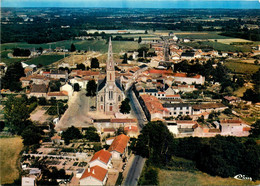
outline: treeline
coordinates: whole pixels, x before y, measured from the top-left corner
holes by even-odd
[[[160,121],[155,122],[149,122],[142,130],[138,138],[135,148],[135,153],[147,158],[152,167],[157,167],[163,169],[174,164],[173,156],[185,158],[194,161],[196,165],[196,168],[211,175],[225,177],[233,177],[238,174],[243,174],[250,177],[254,180],[260,179],[260,146],[255,142],[254,138],[250,138],[246,139],[229,136],[218,136],[211,138],[200,138],[194,137],[174,139],[167,127]],[[251,132],[251,136],[254,137],[259,138],[259,130],[260,120],[258,120]]]
[[[258,29],[254,30],[250,30],[242,31],[227,31],[220,34],[221,35],[230,37],[241,38],[254,41],[260,41],[260,30]]]
[[[29,49],[26,49],[14,48],[13,52],[13,56],[23,56],[27,57],[31,55],[31,53]]]

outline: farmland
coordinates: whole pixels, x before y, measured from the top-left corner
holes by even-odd
[[[194,48],[213,48],[215,50],[221,51],[236,52],[238,51],[247,52],[251,51],[251,48],[248,46],[235,46],[221,43],[217,42],[209,41],[199,41],[201,42],[196,42],[184,43],[184,45],[193,47]]]
[[[62,41],[50,43],[40,44],[17,43],[9,43],[3,44],[1,45],[1,49],[2,51],[6,49],[12,49],[17,47],[20,48],[37,48],[41,47],[44,49],[50,48],[54,49],[57,47],[64,47],[69,50],[72,43],[76,46],[77,51],[78,50],[92,50],[102,52],[102,53],[107,52],[107,45],[108,45],[105,40],[76,40],[70,41],[72,40],[65,40],[67,41]],[[138,49],[140,45],[136,42],[132,41],[113,41],[113,52],[117,53],[121,51]]]
[[[239,62],[233,61],[227,61],[229,62],[225,62],[224,65],[228,68],[234,73],[251,74],[255,73],[259,68],[259,66],[254,64],[246,63]]]
[[[0,182],[2,184],[8,184],[13,183],[13,181],[19,177],[18,162],[19,153],[20,153],[23,147],[22,140],[20,137],[15,137],[11,138],[0,138],[0,152],[1,158],[0,162],[1,167]]]
[[[55,62],[63,58],[65,56],[61,55],[42,55],[36,58],[31,59],[25,62],[28,64],[36,64],[34,65],[43,64],[41,65],[46,66]]]

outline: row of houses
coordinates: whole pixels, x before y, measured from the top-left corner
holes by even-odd
[[[103,149],[95,153],[89,163],[89,167],[80,174],[77,174],[77,177],[80,177],[79,181],[80,185],[105,185],[108,178],[108,170],[113,168],[113,161],[120,161],[124,158],[128,156],[128,143],[130,139],[131,138],[123,134],[107,140],[110,145],[110,146],[107,150]]]
[[[160,120],[164,120],[164,118],[171,117],[176,117],[180,115],[188,115],[194,118],[194,119],[199,117],[203,115],[206,120],[208,116],[212,111],[218,112],[219,111],[223,111],[228,108],[228,107],[221,103],[213,103],[201,104],[193,105],[189,103],[171,103],[167,102],[163,103],[156,97],[148,94],[142,94],[144,95],[140,95],[141,103],[143,108],[148,112],[150,116],[148,119],[151,120],[155,120],[159,119]]]
[[[211,124],[203,125],[198,124],[197,121],[189,120],[166,121],[167,126],[170,132],[176,137],[187,137],[191,136],[196,137],[213,137],[217,135],[219,135],[228,136],[228,135],[241,137],[243,136],[247,136],[249,135],[250,127],[248,124],[243,121],[239,119],[224,119],[226,120],[215,121]]]

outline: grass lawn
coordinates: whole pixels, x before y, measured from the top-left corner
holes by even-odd
[[[0,184],[8,184],[13,183],[13,181],[19,177],[18,163],[17,161],[20,153],[23,147],[22,140],[20,137],[15,137],[11,138],[0,138],[0,156],[1,154],[0,165],[1,170],[0,177]]]
[[[258,65],[246,63],[231,61],[227,61],[229,62],[225,62],[224,65],[231,70],[231,71],[235,73],[252,74],[256,72],[259,68],[260,66]]]
[[[159,185],[209,185],[255,185],[260,184],[260,181],[254,182],[237,180],[233,178],[224,178],[211,176],[205,173],[198,171],[193,172],[183,171],[179,171],[161,170],[160,168],[158,178],[159,176]]]

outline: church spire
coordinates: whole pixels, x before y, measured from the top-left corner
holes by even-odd
[[[114,71],[114,62],[113,58],[112,45],[111,36],[109,39],[108,57],[107,60],[107,65],[106,70],[109,71]]]

